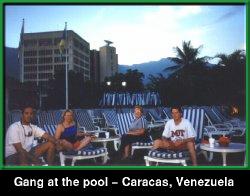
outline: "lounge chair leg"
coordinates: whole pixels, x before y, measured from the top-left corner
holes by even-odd
[[[182,160],[184,161],[181,161],[181,163],[183,166],[187,166],[186,160]]]
[[[207,161],[208,161],[208,158],[207,151],[201,151]]]
[[[65,166],[65,157],[62,152],[59,153],[60,161],[61,166]]]
[[[103,159],[102,164],[106,164],[108,159],[108,154],[107,153],[101,158]]]
[[[208,160],[210,163],[213,159],[213,152],[210,152]]]
[[[150,162],[146,157],[145,160],[146,166],[150,166]]]
[[[120,146],[120,141],[114,141],[114,147],[115,151],[118,151]]]
[[[75,165],[76,159],[74,157],[72,160],[71,166],[74,166]]]
[[[134,152],[135,149],[132,147],[131,152],[131,156],[133,156]]]

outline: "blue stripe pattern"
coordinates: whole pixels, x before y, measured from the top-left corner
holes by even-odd
[[[189,109],[184,109],[183,114],[183,118],[188,119],[191,123],[193,125],[194,129],[195,130],[197,135],[196,140],[197,141],[201,140],[202,138],[203,133],[204,117],[205,114],[204,109],[200,108],[187,108]]]
[[[132,123],[135,118],[133,114],[134,113],[117,113],[118,123],[118,128],[120,136],[122,136],[122,135],[127,133],[129,131],[129,127],[131,123]]]
[[[169,159],[183,159],[188,157],[189,156],[189,152],[187,151],[174,151],[168,150],[164,151],[154,150],[150,150],[148,154],[148,156],[156,158]]]
[[[159,93],[153,92],[148,92],[144,93],[131,93],[133,94],[125,93],[105,93],[99,103],[99,105],[106,106],[110,106],[133,105],[155,105],[153,106],[160,105],[161,103]]]
[[[106,123],[106,126],[110,127],[112,126],[116,126],[118,129],[118,120],[116,112],[114,110],[110,110],[108,111],[103,111],[103,115],[105,119]]]
[[[97,155],[105,153],[107,153],[107,149],[105,148],[90,148],[92,149],[85,148],[87,149],[83,148],[82,150],[76,151],[72,150],[68,151],[64,151],[63,154],[66,155],[81,156],[88,156]]]
[[[80,126],[85,128],[87,132],[88,131],[93,131],[97,130],[97,129],[93,123],[93,122],[90,116],[87,111],[83,110],[79,110],[75,112],[77,121],[80,125]]]
[[[45,124],[43,127],[44,131],[46,131],[49,135],[54,136],[55,134],[56,129],[57,125],[53,125]]]

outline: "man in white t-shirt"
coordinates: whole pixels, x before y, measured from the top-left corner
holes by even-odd
[[[47,155],[47,161],[49,165],[54,165],[55,149],[56,140],[51,136],[47,133],[38,127],[30,123],[33,117],[33,108],[29,106],[23,109],[22,114],[21,120],[12,124],[8,129],[6,134],[5,149],[5,164],[7,165],[11,164],[12,165],[22,165],[39,164],[39,160],[38,158],[42,155],[46,153]],[[47,140],[47,142],[40,144],[42,145],[34,146],[34,137],[40,137]]]
[[[193,165],[197,165],[195,146],[195,141],[196,133],[190,121],[186,119],[182,118],[182,111],[180,107],[172,107],[171,110],[173,119],[170,120],[166,123],[165,128],[162,135],[162,138],[154,141],[154,145],[153,148],[155,149],[159,149],[159,148],[163,149],[176,150],[182,150],[186,149],[189,151]]]

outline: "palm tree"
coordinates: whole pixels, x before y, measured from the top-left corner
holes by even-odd
[[[245,103],[246,80],[246,58],[245,51],[243,50],[235,50],[234,52],[228,55],[226,54],[218,54],[213,58],[219,58],[219,61],[216,68],[215,69],[214,73],[218,71],[220,76],[219,78],[215,78],[222,87],[221,87],[224,97],[229,97],[231,98],[231,102],[241,102],[242,105],[246,104]],[[222,88],[226,86],[228,88]]]
[[[198,102],[198,97],[200,97],[200,87],[203,82],[202,78],[206,76],[205,75],[207,70],[206,64],[209,57],[205,56],[206,57],[199,57],[200,52],[203,46],[196,48],[191,45],[191,41],[182,41],[182,48],[178,47],[178,46],[173,48],[176,53],[176,58],[172,58],[172,61],[177,65],[164,69],[164,71],[170,71],[174,72],[168,79],[167,84],[169,91],[171,91],[173,95],[173,99],[179,100],[180,104],[190,104],[194,102]]]
[[[228,55],[224,54],[218,54],[214,57],[220,59],[218,63],[219,66],[225,66],[229,68],[232,68],[236,66],[245,66],[246,60],[245,51],[243,50],[237,50],[235,51],[231,54]]]
[[[202,46],[197,47],[199,48],[195,48],[191,45],[191,41],[183,41],[182,45],[182,49],[181,50],[178,46],[173,48],[176,53],[177,58],[172,58],[172,61],[178,65],[170,67],[164,69],[164,71],[167,71],[175,69],[176,71],[175,76],[179,75],[180,73],[186,70],[194,69],[198,69],[200,67],[205,65],[209,57],[198,57],[202,48]]]

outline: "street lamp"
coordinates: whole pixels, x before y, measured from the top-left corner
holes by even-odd
[[[111,81],[108,81],[106,82],[107,86],[111,86]]]
[[[124,86],[125,88],[127,84],[124,80],[122,83],[123,88]]]

